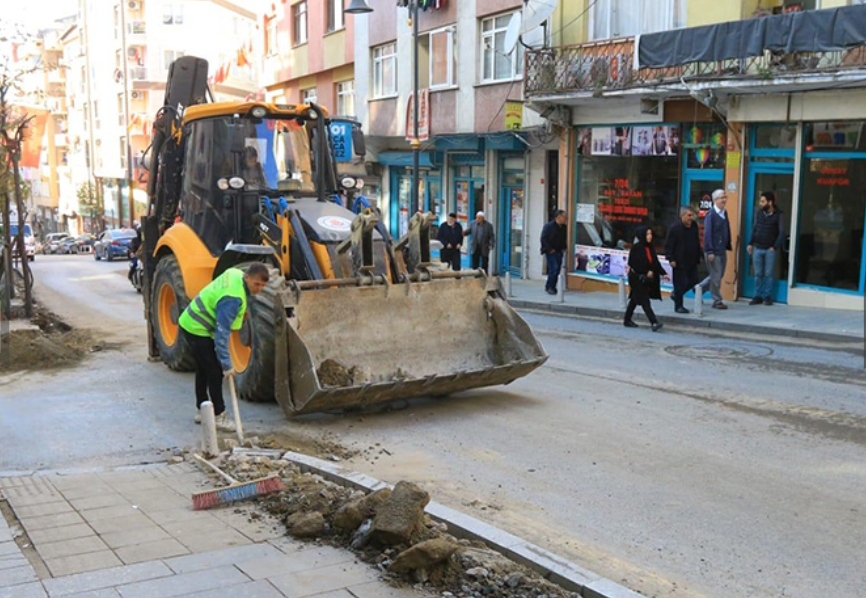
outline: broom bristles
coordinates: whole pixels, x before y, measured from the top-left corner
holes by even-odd
[[[281,478],[276,473],[267,477],[221,488],[194,493],[192,497],[193,503],[193,510],[201,510],[235,502],[279,492],[284,489]]]

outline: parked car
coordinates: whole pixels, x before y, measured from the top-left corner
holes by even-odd
[[[63,232],[57,233],[50,233],[46,235],[42,245],[42,253],[47,254],[55,254],[60,253],[61,242],[71,236],[67,233]]]
[[[90,234],[84,234],[76,237],[67,237],[60,242],[59,250],[58,252],[62,254],[73,254],[90,253],[95,242],[95,237]]]
[[[129,259],[131,243],[136,236],[136,231],[130,228],[122,228],[104,231],[95,242],[93,248],[95,260],[100,261],[103,257],[108,261],[118,258]]]

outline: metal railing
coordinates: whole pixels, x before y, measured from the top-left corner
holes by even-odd
[[[679,82],[681,78],[695,79],[771,79],[792,74],[820,74],[866,67],[866,45],[840,51],[804,52],[787,54],[767,51],[762,56],[707,62],[693,62],[665,68],[636,68],[634,56],[634,38],[623,38],[573,46],[528,50],[526,54],[525,89],[528,97],[557,94],[583,92],[595,93]]]

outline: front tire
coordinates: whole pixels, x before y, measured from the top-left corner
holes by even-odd
[[[180,315],[190,301],[185,291],[181,271],[176,258],[172,255],[161,259],[156,267],[151,300],[151,319],[160,357],[169,368],[179,371],[193,371],[195,367],[195,360],[191,349],[183,335],[178,322]]]
[[[95,261],[100,261],[101,259],[98,249],[93,252],[94,253],[94,257]]]
[[[285,280],[277,269],[269,267],[269,283],[258,295],[250,297],[243,327],[240,331],[232,333],[229,344],[229,351],[233,367],[237,373],[235,380],[239,397],[250,402],[271,402],[275,400],[275,316],[276,294],[285,288]],[[239,267],[245,270],[249,263]]]

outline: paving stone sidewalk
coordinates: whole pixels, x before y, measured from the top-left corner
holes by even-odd
[[[281,523],[248,504],[241,503],[207,511],[192,511],[191,493],[212,487],[211,481],[192,464],[182,464],[83,474],[0,477],[0,507],[15,517],[11,526],[0,516],[0,598],[40,598],[60,596],[71,598],[167,598],[175,596],[206,598],[228,596],[242,598],[300,597],[337,598],[423,598],[428,595],[411,589],[394,588],[381,581],[376,569],[358,561],[351,552],[317,544],[302,543],[286,537]]]

